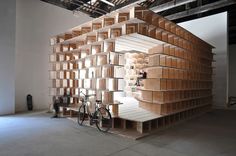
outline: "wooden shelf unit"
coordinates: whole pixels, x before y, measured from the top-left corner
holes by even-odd
[[[147,72],[147,78],[141,81],[141,86],[135,89],[135,97],[139,102],[139,107],[149,112],[158,115],[146,121],[141,119],[133,120],[125,118],[119,117],[119,113],[114,119],[114,128],[121,127],[130,129],[131,128],[141,133],[147,132],[159,127],[163,127],[209,110],[212,102],[212,75],[213,71],[212,64],[213,59],[212,46],[202,40],[185,29],[147,9],[137,6],[117,10],[86,23],[71,29],[50,39],[53,49],[53,53],[49,55],[51,65],[50,74],[50,79],[52,80],[51,95],[60,95],[69,90],[73,98],[72,103],[78,103],[79,91],[85,91],[90,94],[97,93],[97,98],[102,100],[106,104],[116,103],[116,94],[125,90],[126,92],[131,91],[134,81],[137,77],[137,72],[142,69]],[[130,57],[124,53],[136,52],[137,57]]]

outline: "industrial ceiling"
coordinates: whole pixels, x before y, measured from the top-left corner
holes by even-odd
[[[59,6],[60,7],[76,12],[80,11],[85,13],[95,18],[130,4],[139,4],[163,16],[172,21],[177,22],[182,22],[210,15],[226,11],[228,11],[229,21],[229,44],[236,44],[236,0],[40,0],[42,1]]]

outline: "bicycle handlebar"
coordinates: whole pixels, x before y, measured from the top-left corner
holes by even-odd
[[[81,91],[80,93],[81,93],[86,97],[96,96],[96,94],[87,95]]]
[[[82,93],[85,97],[86,93],[85,95],[81,90],[80,93]]]

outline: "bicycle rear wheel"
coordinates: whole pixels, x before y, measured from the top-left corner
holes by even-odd
[[[105,108],[102,107],[98,109],[94,114],[94,118],[96,126],[100,131],[105,132],[106,132],[111,128],[112,124],[112,120],[110,112]]]
[[[85,109],[85,105],[81,105],[79,108],[78,115],[78,124],[81,125],[83,124],[83,122],[85,119],[86,114]]]

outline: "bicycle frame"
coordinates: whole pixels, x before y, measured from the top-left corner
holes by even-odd
[[[86,106],[85,107],[85,111],[86,109],[90,119],[92,119],[93,114],[98,108],[97,103],[95,103],[95,109],[93,113],[91,113],[91,112],[88,105],[89,99],[89,97],[96,96],[96,94],[87,95],[85,94],[81,91],[80,94],[81,92],[84,96],[83,100],[82,101],[82,105]]]
[[[103,105],[101,101],[97,100],[96,99],[94,111],[95,112],[91,113],[88,103],[89,101],[89,97],[93,96],[97,96],[95,95],[87,95],[82,92],[81,92],[84,96],[85,97],[81,98],[82,104],[79,108],[78,121],[78,122],[81,126],[86,117],[85,118],[86,113],[88,116],[89,122],[90,120],[90,125],[96,124],[96,126],[99,130],[103,132],[107,132],[111,127],[112,123],[112,119],[111,115],[109,111],[109,106],[107,110],[106,105]],[[101,103],[101,107],[99,106]]]

